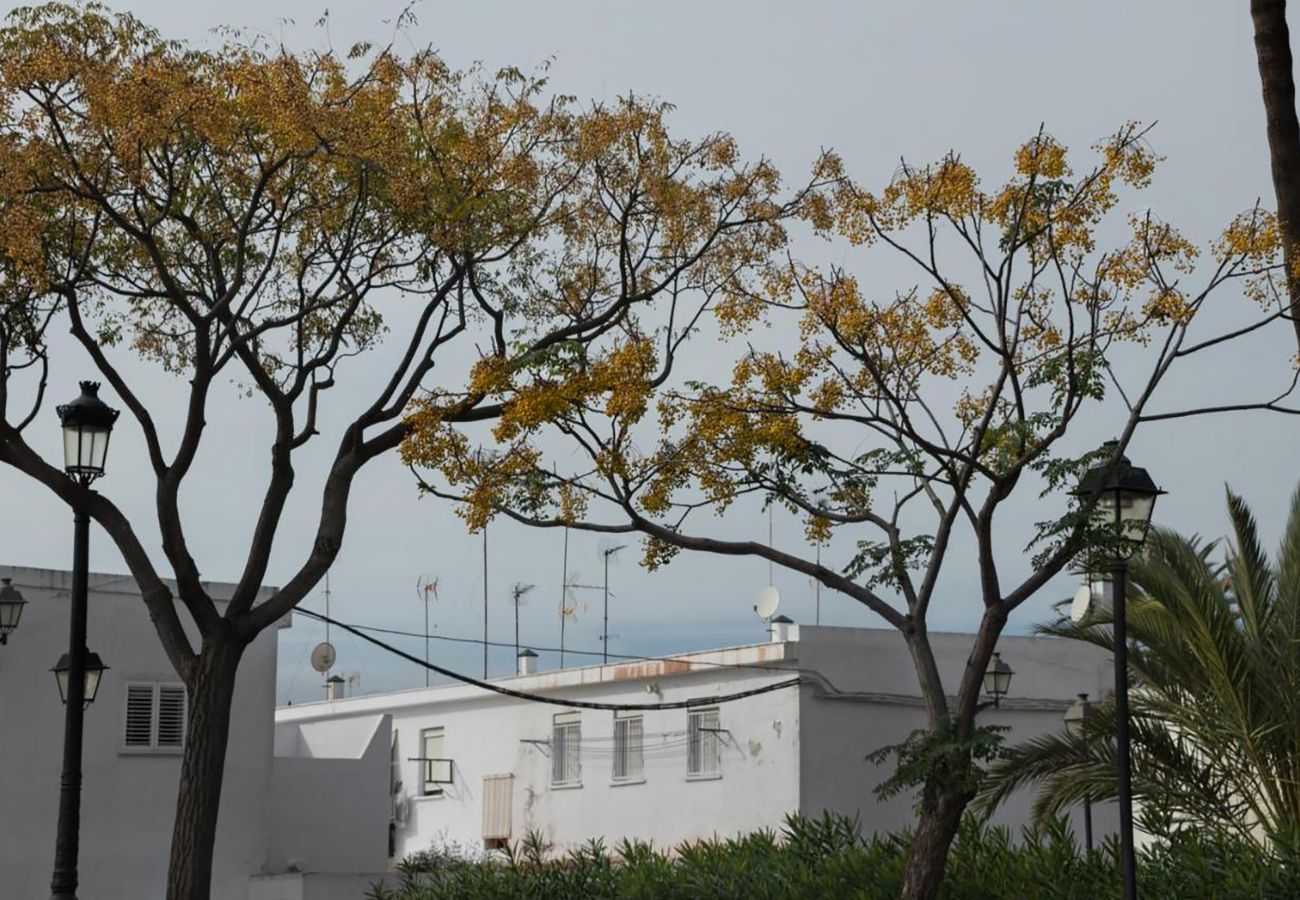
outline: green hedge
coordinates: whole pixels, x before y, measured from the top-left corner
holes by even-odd
[[[897,897],[908,841],[907,835],[863,838],[853,821],[831,816],[815,820],[790,816],[780,835],[767,830],[732,839],[703,841],[681,846],[671,855],[643,843],[624,842],[611,853],[597,840],[563,857],[552,857],[538,836],[530,836],[496,860],[470,861],[434,851],[405,860],[397,889],[374,889],[372,900],[630,900],[654,898],[768,900],[795,898],[885,900]],[[1025,833],[1015,842],[1007,829],[986,827],[970,819],[965,823],[949,857],[943,900],[1104,900],[1121,896],[1113,841],[1091,854],[1081,852],[1067,828],[1061,823]],[[1184,831],[1141,853],[1140,896],[1145,900],[1292,900],[1300,897],[1300,867],[1247,845],[1215,843]]]

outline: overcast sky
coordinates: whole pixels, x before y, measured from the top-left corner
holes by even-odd
[[[402,42],[435,45],[450,64],[534,67],[550,59],[553,89],[587,100],[609,99],[631,90],[675,103],[672,126],[682,136],[729,130],[748,156],[766,155],[797,179],[822,147],[836,148],[856,178],[874,186],[886,182],[902,157],[926,162],[954,148],[979,170],[1004,175],[1010,152],[1043,124],[1065,144],[1082,149],[1129,120],[1158,121],[1149,141],[1166,159],[1152,188],[1126,205],[1153,208],[1201,245],[1259,197],[1272,206],[1262,112],[1246,5],[1215,0],[1152,2],[867,2],[417,3],[418,24]],[[355,488],[348,536],[331,578],[334,615],[350,621],[419,631],[424,617],[416,581],[439,578],[439,600],[430,608],[436,635],[475,638],[482,632],[482,548],[445,506],[418,498],[409,475],[391,458],[364,472]],[[1276,540],[1297,475],[1300,420],[1240,415],[1152,427],[1140,433],[1130,453],[1171,493],[1156,510],[1160,522],[1215,537],[1224,531],[1223,488],[1226,481],[1252,501],[1271,545]],[[634,547],[611,570],[613,652],[649,654],[757,640],[763,632],[750,607],[768,572],[762,561],[684,556],[653,576],[637,568]],[[258,494],[267,418],[256,400],[228,400],[211,414],[206,446],[185,498],[188,526],[204,576],[217,581],[237,577]],[[510,589],[515,582],[538,584],[521,612],[524,642],[545,647],[557,644],[561,534],[500,525],[491,528],[488,594],[492,640],[513,641]],[[170,36],[212,45],[215,25],[245,26],[297,47],[322,45],[319,2],[185,2],[117,2]],[[0,561],[61,568],[70,564],[71,518],[65,509],[9,469],[0,470]],[[1165,404],[1277,385],[1295,348],[1284,331],[1221,355],[1171,386]],[[123,417],[101,488],[137,518],[148,543],[158,545],[149,516],[152,489],[138,436]],[[335,638],[341,674],[360,672],[363,691],[422,684],[423,672],[345,636]],[[336,47],[388,39],[400,3],[372,0],[331,7],[327,35]],[[313,526],[320,481],[302,473],[289,520],[278,541],[268,581],[283,579],[300,563]],[[320,679],[306,665],[306,655],[323,630],[301,618],[281,638],[280,700],[318,698]],[[973,569],[956,565],[932,613],[934,628],[968,629],[978,617],[978,603],[962,581]],[[801,623],[813,618],[813,589],[803,578],[777,571],[784,611]],[[1025,504],[1001,521],[1007,554],[1014,557],[1035,523],[1058,512]],[[570,648],[599,651],[599,592],[586,593],[587,610],[567,630]],[[599,583],[598,538],[572,536],[569,568],[589,584]],[[1020,611],[1011,629],[1024,632],[1074,587],[1063,578]],[[824,623],[880,625],[851,601],[827,592],[822,597]],[[65,354],[53,376],[55,400],[72,398],[77,378],[92,374],[88,361]],[[435,641],[437,661],[474,673],[482,666],[480,648]],[[767,521],[743,507],[718,526],[726,534],[765,538]],[[802,525],[778,514],[774,524],[777,545],[802,546]],[[97,535],[91,562],[96,570],[124,570],[109,542]],[[1103,441],[1119,422],[1099,414],[1079,446]],[[53,410],[32,442],[53,455],[58,446]],[[909,286],[902,272],[858,273],[892,291]],[[183,387],[159,382],[148,387],[155,402],[175,404]],[[493,672],[510,669],[513,650],[493,651]],[[1248,302],[1228,299],[1245,316]],[[419,639],[402,645],[422,653]]]

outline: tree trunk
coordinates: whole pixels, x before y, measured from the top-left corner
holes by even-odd
[[[238,664],[245,645],[228,634],[205,641],[187,686],[188,716],[168,875],[166,900],[208,900],[211,887],[213,856],[229,731],[231,708]]]
[[[1287,25],[1285,0],[1251,0],[1251,14],[1254,28],[1256,53],[1266,117],[1272,180],[1274,185],[1286,273],[1287,289],[1294,330],[1300,347],[1300,124],[1297,120],[1292,56]]]
[[[906,862],[900,900],[932,900],[937,896],[943,880],[950,846],[957,833],[963,814],[973,797],[970,791],[945,785],[932,778],[924,787],[915,835]]]

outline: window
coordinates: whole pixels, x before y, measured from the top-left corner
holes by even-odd
[[[187,697],[184,685],[149,682],[128,682],[125,686],[125,703],[122,744],[124,750],[135,752],[179,752],[183,746],[186,726]]]
[[[444,727],[436,727],[422,730],[421,735],[421,748],[420,759],[423,771],[422,780],[422,796],[435,796],[443,794],[443,785],[452,783],[452,760],[446,757]]]
[[[643,719],[642,715],[621,711],[614,711],[614,751],[612,779],[616,782],[632,782],[642,780],[644,775],[643,762]]]
[[[688,712],[688,777],[720,777],[721,746],[718,708],[693,709]]]
[[[579,712],[560,713],[554,716],[551,747],[552,763],[552,784],[557,786],[568,785],[581,785],[581,762],[580,753],[581,731],[581,718]]]

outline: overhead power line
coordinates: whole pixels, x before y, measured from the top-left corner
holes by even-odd
[[[403,659],[460,682],[502,695],[533,702],[578,709],[617,710],[666,710],[718,705],[768,693],[798,685],[804,681],[798,677],[734,693],[693,698],[682,701],[651,703],[611,703],[558,698],[512,689],[454,671],[423,660],[374,637],[353,626],[305,609],[297,609],[299,613],[342,629]]]
[[[766,663],[740,663],[693,659],[688,662],[693,666],[727,669],[762,671],[788,671],[802,674],[808,672],[807,668]],[[661,656],[609,653],[609,658],[633,662],[683,662],[681,656]],[[415,638],[425,638],[424,633],[378,626],[362,625],[353,623],[353,627],[365,632]],[[483,638],[478,638],[431,633],[426,636],[432,640],[437,640],[481,646],[485,644]],[[601,651],[577,650],[565,647],[563,654],[593,657],[605,656]],[[529,648],[539,652],[552,653],[561,652],[559,648],[530,644]],[[510,648],[514,644],[498,641],[486,641],[487,646],[497,648]],[[298,613],[309,614],[308,610],[297,608]],[[705,654],[710,651],[697,651]]]

